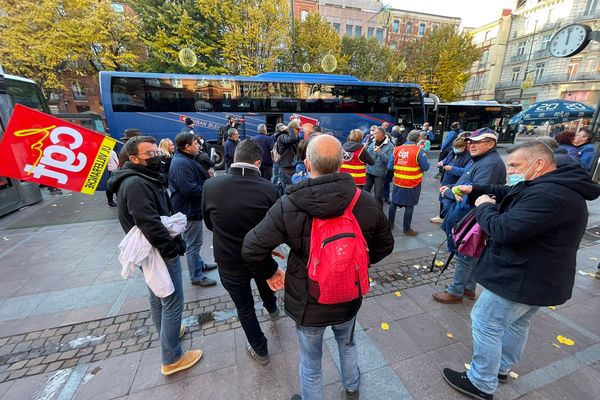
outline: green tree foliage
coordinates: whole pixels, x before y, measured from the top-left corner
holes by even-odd
[[[444,101],[452,101],[459,100],[464,86],[470,77],[470,68],[473,62],[479,59],[482,51],[472,43],[471,36],[465,33],[457,34],[452,27],[443,27],[436,30],[429,32],[418,41],[406,44],[401,50],[407,63],[407,67],[403,75],[403,80],[409,82],[417,82],[423,87],[424,91],[436,94]]]
[[[347,62],[347,58],[342,54],[341,41],[339,35],[328,22],[317,13],[309,13],[306,19],[303,22],[295,21],[295,34],[293,38],[292,49],[295,58],[295,62],[291,57],[293,53],[289,52],[285,64],[291,66],[286,70],[297,71],[302,71],[302,66],[307,62],[311,67],[310,72],[323,72],[321,68],[321,62],[324,56],[328,54],[335,56],[338,64],[337,68],[334,73],[341,73],[346,70]]]
[[[208,73],[213,74],[224,73],[223,63],[219,53],[219,43],[222,37],[218,25],[211,24],[205,16],[207,12],[198,6],[194,0],[132,0],[128,2],[140,17],[143,42],[146,46],[148,57],[142,64],[142,69],[154,72],[187,73]],[[197,63],[192,67],[186,67],[179,62],[178,55],[182,48],[190,48],[197,55]]]
[[[362,80],[373,81],[388,81],[397,80],[403,61],[400,53],[391,48],[380,43],[376,38],[354,37],[344,36],[342,40],[342,52],[348,60],[347,68],[346,72],[353,75]]]
[[[251,75],[267,71],[278,70],[283,56],[289,47],[290,41],[289,0],[196,0],[196,5],[206,19],[208,26],[213,26],[218,28],[223,35],[219,42],[224,65],[229,72],[233,74]]]
[[[80,74],[88,74],[100,68],[111,69],[121,69],[136,66],[137,57],[132,51],[132,46],[137,40],[137,24],[135,17],[117,13],[109,0],[0,0],[0,28],[3,32],[0,36],[0,59],[5,70],[10,73],[26,76],[37,81],[48,97],[51,89],[63,88],[60,75],[67,70]]]

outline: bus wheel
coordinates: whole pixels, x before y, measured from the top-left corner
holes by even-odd
[[[211,144],[211,148],[214,148],[217,158],[215,162],[215,170],[223,170],[225,166],[224,153],[223,146],[218,144]]]

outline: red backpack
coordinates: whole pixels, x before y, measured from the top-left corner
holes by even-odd
[[[311,233],[310,251],[308,265],[308,284],[309,294],[321,304],[335,304],[351,301],[367,294],[369,290],[368,266],[369,266],[368,248],[360,227],[352,211],[362,191],[359,188],[342,216],[328,219],[313,218]]]

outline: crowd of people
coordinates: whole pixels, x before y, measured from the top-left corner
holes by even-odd
[[[383,259],[393,251],[396,209],[404,208],[402,235],[412,237],[420,234],[412,228],[413,212],[419,201],[424,174],[431,168],[427,155],[433,135],[430,125],[408,132],[404,126],[372,126],[368,132],[352,130],[345,144],[311,124],[279,124],[271,135],[265,125],[258,125],[258,135],[242,141],[233,118],[219,131],[224,150],[225,175],[214,176],[214,160],[202,137],[195,134],[191,118],[173,142],[165,138],[158,146],[154,138],[131,132],[119,157],[119,167],[112,170],[107,190],[115,194],[118,218],[125,234],[135,225],[162,257],[175,291],[162,299],[149,290],[152,319],[160,335],[163,375],[170,375],[193,366],[203,357],[200,349],[183,352],[179,339],[186,333],[181,323],[184,300],[180,257],[185,255],[191,284],[204,287],[218,284],[204,273],[217,268],[220,281],[231,297],[247,340],[246,351],[260,366],[269,363],[268,341],[256,317],[251,283],[253,279],[272,322],[281,317],[274,292],[285,288],[284,309],[296,324],[300,356],[301,393],[292,399],[323,399],[323,383],[321,364],[324,330],[331,325],[339,349],[341,380],[339,399],[359,399],[360,377],[357,346],[353,340],[356,318],[364,294],[361,270]],[[587,201],[600,197],[600,186],[591,181],[592,134],[586,130],[527,141],[510,149],[506,166],[497,151],[498,133],[486,127],[467,133],[456,122],[444,138],[437,164],[440,179],[439,212],[430,222],[440,224],[448,239],[448,251],[456,252],[454,277],[443,292],[433,293],[433,301],[456,304],[465,298],[477,301],[472,309],[473,357],[469,371],[443,370],[444,379],[457,390],[478,399],[492,399],[498,384],[505,381],[512,365],[518,362],[525,348],[530,320],[540,307],[561,304],[570,298],[574,282],[576,253],[587,224]],[[488,239],[480,258],[459,253],[451,231],[472,209]],[[180,212],[188,218],[183,234],[172,236],[160,218]],[[207,264],[201,257],[204,225],[213,232],[213,250],[216,264]],[[290,249],[284,271],[274,258],[286,258],[275,249],[285,243]],[[350,278],[349,292],[339,293],[329,287],[342,286]],[[335,220],[334,227],[318,230],[315,224]],[[476,284],[485,288],[477,299]],[[320,270],[333,269],[326,279]]]

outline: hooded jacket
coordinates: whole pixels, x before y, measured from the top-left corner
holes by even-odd
[[[294,128],[290,128],[281,132],[277,136],[276,141],[277,151],[280,155],[279,164],[280,168],[287,169],[295,169],[295,161],[297,154],[297,149],[299,140]]]
[[[343,144],[343,150],[347,152],[352,153],[359,149],[364,147],[365,146],[361,143],[353,142],[354,141],[350,141]],[[367,165],[372,165],[376,162],[375,161],[371,156],[365,148],[365,151],[362,151],[359,157],[360,162],[361,161]]]
[[[311,229],[313,217],[324,219],[342,215],[356,192],[356,187],[351,176],[343,173],[325,175],[290,186],[287,190],[287,194],[280,198],[258,225],[246,235],[242,250],[242,255],[250,265],[260,265],[253,270],[257,276],[268,279],[276,272],[276,266],[270,266],[260,263],[270,255],[272,250],[283,242],[290,246],[285,282],[285,312],[301,326],[324,326],[341,323],[349,320],[355,316],[361,304],[361,298],[349,302],[332,305],[318,304],[315,299],[309,296],[307,266],[309,255]],[[389,225],[378,202],[367,192],[361,194],[353,210],[368,246],[370,263],[376,263],[392,252],[394,241]]]
[[[375,162],[371,165],[367,165],[366,170],[367,174],[370,174],[376,176],[385,176],[388,172],[387,166],[390,158],[393,154],[394,146],[388,136],[386,134],[384,141],[380,144],[380,148],[379,152],[375,152],[375,147],[378,145],[374,139],[367,148],[368,153],[373,159]]]
[[[128,233],[134,226],[138,227],[152,246],[158,249],[162,257],[168,259],[175,257],[184,252],[185,246],[180,236],[171,239],[169,232],[161,221],[160,216],[172,216],[173,210],[165,187],[166,177],[143,166],[127,162],[122,168],[112,173],[108,183],[108,189],[117,194],[117,212],[119,221],[124,232]]]
[[[509,300],[535,306],[548,306],[562,304],[571,298],[576,268],[576,256],[579,245],[586,228],[588,215],[586,200],[594,200],[600,196],[600,185],[594,183],[583,169],[575,165],[563,165],[553,171],[531,181],[522,182],[514,186],[473,186],[474,197],[483,194],[494,194],[499,202],[499,207],[490,203],[483,204],[477,207],[476,214],[480,226],[489,236],[474,273],[476,281],[489,290]]]
[[[596,153],[593,143],[586,143],[577,147],[578,160],[581,166],[587,171],[591,173],[593,168],[592,164],[594,160]]]

